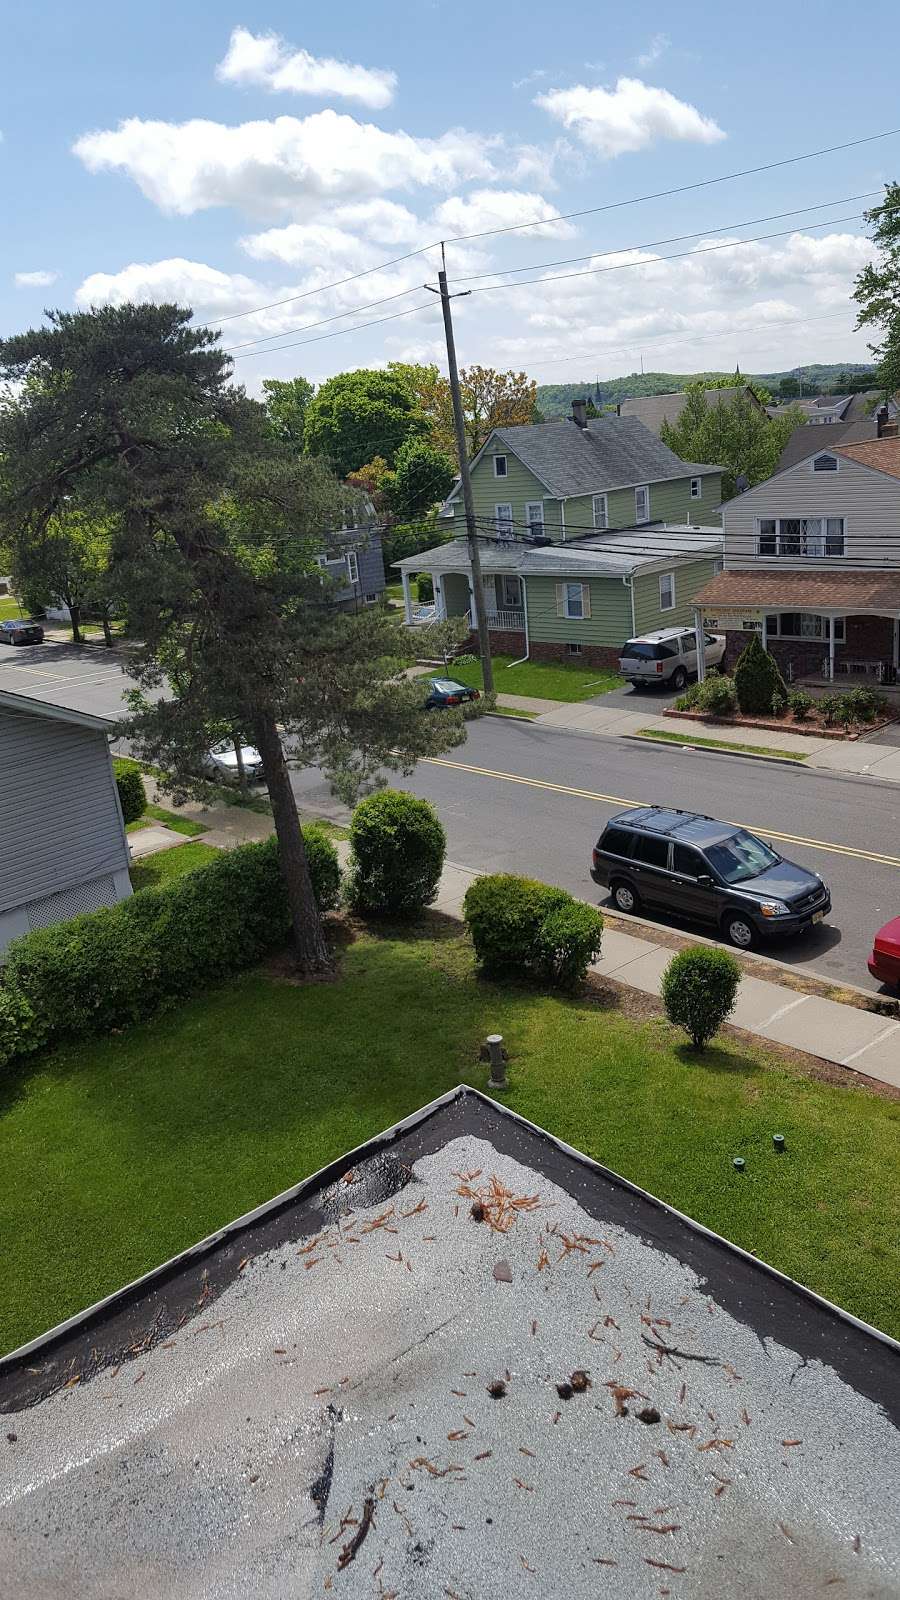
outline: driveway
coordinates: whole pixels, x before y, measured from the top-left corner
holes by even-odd
[[[604,707],[621,707],[638,713],[646,712],[648,716],[660,716],[665,708],[674,704],[677,695],[675,691],[654,686],[643,690],[636,690],[631,684],[623,684],[621,687],[591,698],[583,703]]]

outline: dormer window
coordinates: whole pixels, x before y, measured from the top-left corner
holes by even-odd
[[[496,455],[493,457],[494,467],[494,474],[496,478],[505,478],[508,474],[508,464],[506,455]]]
[[[837,457],[831,454],[820,454],[813,458],[812,468],[814,472],[834,471],[838,471],[838,461]]]

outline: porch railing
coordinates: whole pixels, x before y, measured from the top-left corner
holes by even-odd
[[[487,616],[488,628],[493,631],[524,631],[524,610],[501,609],[495,612],[489,612]],[[469,616],[470,624],[474,629],[477,625],[474,613],[470,611]]]

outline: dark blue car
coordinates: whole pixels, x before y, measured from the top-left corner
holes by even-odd
[[[41,644],[44,640],[44,631],[40,624],[32,621],[12,619],[0,622],[0,643],[11,645]]]
[[[456,707],[480,698],[480,691],[448,678],[434,678],[428,681],[429,692],[425,702],[425,709],[439,709]]]

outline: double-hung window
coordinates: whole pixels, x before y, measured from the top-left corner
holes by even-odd
[[[543,501],[537,502],[527,502],[525,508],[525,516],[527,531],[532,536],[544,534],[544,508]]]
[[[650,495],[649,486],[637,486],[635,490],[635,520],[638,524],[647,522],[650,518]]]
[[[659,607],[661,611],[675,608],[675,572],[660,573],[659,580]]]
[[[570,620],[582,620],[591,616],[590,592],[590,584],[579,582],[561,582],[556,585],[557,615]]]
[[[354,551],[349,551],[346,555],[346,563],[348,575],[350,583],[355,584],[359,582],[358,554]]]
[[[820,559],[843,556],[845,552],[845,523],[843,517],[805,517],[760,518],[758,522],[757,548],[760,556],[793,559]]]
[[[597,531],[606,531],[608,527],[608,502],[606,493],[593,495],[592,500],[593,528]]]
[[[505,575],[502,580],[503,602],[504,609],[515,610],[521,609],[522,603],[521,581],[517,576]]]
[[[495,508],[495,528],[498,535],[502,537],[511,537],[513,532],[513,508],[511,503],[496,503]]]
[[[702,497],[702,477],[693,477],[690,481],[690,498],[693,500],[700,500]]]
[[[497,478],[505,478],[508,474],[508,461],[506,455],[501,454],[493,456],[494,470],[494,476]]]

